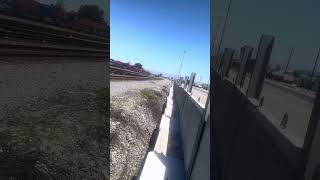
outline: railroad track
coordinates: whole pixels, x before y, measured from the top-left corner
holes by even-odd
[[[7,57],[11,56],[20,57],[71,57],[85,57],[102,58],[109,59],[109,37],[105,37],[89,34],[77,32],[73,30],[58,27],[42,23],[4,15],[0,15],[0,57]]]
[[[60,57],[97,57],[106,58],[107,60],[109,53],[109,49],[99,49],[83,47],[56,45],[41,43],[28,42],[24,42],[5,40],[0,39],[0,57],[3,56],[7,56],[5,57],[12,56],[34,56],[39,57],[37,56],[55,57],[53,56]]]
[[[17,31],[17,27],[19,32],[33,31],[33,33],[39,33],[48,36],[53,36],[51,35],[58,37],[66,38],[70,37],[70,35],[75,38],[85,41],[98,41],[102,43],[108,42],[109,40],[109,36],[107,37],[103,37],[95,35],[80,32],[70,29],[68,29],[40,22],[9,16],[0,14],[0,16],[1,28],[5,30],[5,29],[13,31]]]
[[[147,75],[149,74],[143,73],[138,73],[130,70],[124,69],[118,67],[112,66],[110,66],[110,79],[113,80],[158,80],[163,79],[158,77]]]
[[[134,76],[126,75],[110,74],[110,79],[113,80],[160,80],[163,78],[155,77],[151,77],[153,76],[148,77],[144,77]]]
[[[128,75],[138,77],[145,77],[149,76],[148,74],[144,73],[140,73],[126,69],[121,68],[111,65],[110,66],[110,73],[122,75]]]

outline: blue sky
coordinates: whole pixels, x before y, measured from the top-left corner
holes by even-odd
[[[191,72],[197,73],[196,80],[208,81],[210,76],[209,70],[210,64],[210,0],[115,0],[111,0],[110,3],[110,56],[114,59],[132,63],[141,62],[146,69],[176,75],[179,69],[184,50],[186,51],[181,72],[181,76],[190,76]]]
[[[237,49],[239,50],[241,46],[248,45],[257,48],[261,33],[274,35],[276,39],[272,52],[270,64],[274,65],[278,64],[285,68],[289,54],[291,48],[296,48],[288,68],[300,70],[312,70],[320,43],[320,24],[318,21],[320,14],[319,8],[320,6],[320,1],[314,0],[280,0],[257,1],[255,0],[232,1],[229,19],[226,28],[222,46]],[[228,4],[230,0],[216,0],[213,9],[213,26],[214,34],[219,29],[218,36],[221,35],[222,27]],[[218,42],[215,45],[214,51],[217,50]],[[317,67],[317,71],[319,71],[320,63]]]

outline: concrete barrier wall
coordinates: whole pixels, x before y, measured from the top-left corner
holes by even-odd
[[[236,136],[237,136],[236,132],[240,122],[238,117],[243,113],[243,100],[236,97],[240,97],[240,94],[233,88],[235,87],[230,86],[222,81],[217,81],[216,87],[213,91],[214,97],[212,107],[213,112],[212,112],[214,120],[213,121],[213,130],[215,135],[214,139],[215,143],[219,147],[215,149],[217,154],[219,154],[216,159],[214,163],[218,163],[219,168],[219,172],[227,167],[227,163],[230,157],[229,154],[231,153],[232,149],[233,142]]]
[[[182,141],[182,146],[183,148],[185,167],[188,175],[191,171],[193,160],[194,156],[195,158],[196,148],[197,144],[199,144],[201,132],[204,124],[203,114],[203,110],[201,108],[191,97],[186,97],[180,120],[180,125]]]
[[[210,178],[210,116],[207,121],[205,127],[198,150],[198,151],[196,154],[196,158],[193,166],[191,175],[190,179],[193,180],[209,180]]]
[[[190,177],[191,173],[196,171],[192,171],[193,165],[197,155],[198,147],[200,143],[202,136],[205,123],[204,118],[204,110],[183,88],[175,84],[174,87],[174,96],[176,103],[177,101],[180,117],[180,128],[182,145],[185,169],[187,179],[191,178]],[[210,174],[209,172],[206,174]]]
[[[187,92],[176,84],[174,84],[174,96],[178,106],[179,118],[181,117],[182,112],[185,100],[185,99],[187,96]]]
[[[214,77],[214,82],[212,90],[212,112],[211,116],[212,120],[211,143],[211,147],[213,147],[213,158],[211,163],[214,179],[225,180],[248,180],[255,179],[264,180],[272,179],[291,180],[298,179],[302,173],[299,169],[298,165],[300,160],[300,155],[301,149],[295,146],[283,135],[275,128],[272,124],[255,106],[234,84],[227,80],[221,79],[217,73]]]

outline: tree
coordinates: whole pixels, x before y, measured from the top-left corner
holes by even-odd
[[[135,65],[134,66],[138,68],[143,69],[143,67],[141,63],[135,63]]]
[[[80,18],[86,18],[90,19],[94,21],[101,21],[103,19],[103,15],[104,13],[102,9],[101,11],[97,5],[81,5],[79,10],[78,13]]]

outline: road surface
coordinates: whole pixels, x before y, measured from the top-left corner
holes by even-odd
[[[192,91],[192,96],[200,105],[200,106],[204,108],[207,100],[208,95],[208,91],[204,89],[193,86]]]
[[[285,129],[289,132],[291,137],[295,138],[294,142],[299,142],[300,146],[303,143],[306,133],[313,105],[313,101],[315,97],[314,92],[308,91],[301,88],[294,88],[282,83],[277,82],[269,79],[265,79],[260,97],[264,97],[264,102],[261,108],[264,112],[268,113],[268,115],[272,117],[270,120],[280,127],[280,124],[286,112],[288,115],[288,121],[287,126]],[[243,88],[247,89],[249,85],[250,79],[247,77],[244,82]],[[235,75],[231,73],[230,79],[234,79]]]
[[[288,113],[288,121],[286,129],[288,129],[292,134],[298,138],[303,140],[305,136],[309,121],[313,105],[313,103],[302,98],[294,94],[266,83],[265,82],[260,96],[264,96],[264,101],[262,109],[271,114],[274,118],[274,120],[280,124],[282,120],[285,113]]]
[[[264,97],[264,101],[263,106],[260,108],[272,118],[270,120],[280,127],[281,122],[285,113],[288,113],[288,121],[287,126],[285,129],[289,132],[291,137],[295,138],[295,142],[301,142],[302,145],[307,130],[315,96],[315,93],[304,89],[291,86],[287,84],[268,79],[265,79],[261,93],[260,97]],[[243,89],[248,89],[249,84],[250,80],[248,75],[244,82]],[[229,78],[230,80],[234,80],[236,76],[236,73],[230,71]]]

